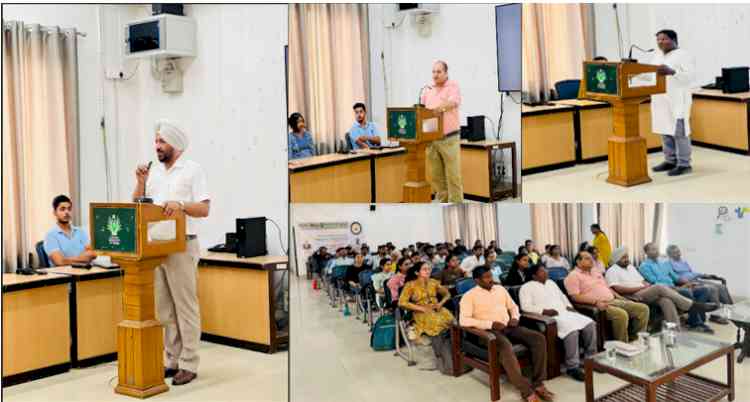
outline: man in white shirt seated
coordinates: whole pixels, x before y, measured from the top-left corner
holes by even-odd
[[[472,255],[465,257],[462,261],[460,267],[465,272],[465,276],[470,277],[475,267],[485,264],[485,260],[483,255],[484,249],[482,245],[475,245],[472,250]]]
[[[631,300],[651,305],[655,304],[660,307],[666,321],[680,325],[679,312],[703,311],[704,312],[716,310],[718,306],[713,303],[703,303],[695,301],[680,294],[676,290],[664,285],[652,285],[646,281],[636,268],[630,262],[627,248],[621,247],[614,250],[611,255],[611,260],[614,264],[606,271],[605,277],[608,284],[614,291]]]
[[[519,295],[521,311],[526,312],[540,314],[556,318],[558,330],[558,337],[563,340],[565,351],[565,362],[566,372],[569,376],[578,381],[584,381],[585,376],[581,366],[579,337],[583,342],[584,357],[588,357],[596,353],[597,349],[596,330],[596,323],[589,318],[575,311],[568,299],[554,282],[548,279],[547,271],[542,264],[536,264],[526,269],[532,280],[522,285]]]

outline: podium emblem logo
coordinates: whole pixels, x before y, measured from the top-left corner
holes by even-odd
[[[114,214],[109,217],[107,225],[107,230],[110,232],[109,243],[116,246],[120,244],[120,239],[118,235],[122,228],[119,217]]]
[[[398,130],[399,134],[404,135],[406,135],[406,132],[407,120],[405,116],[406,115],[400,114],[397,123],[399,128]]]
[[[599,69],[597,72],[595,77],[598,82],[596,87],[603,90],[606,89],[606,73],[603,69]]]

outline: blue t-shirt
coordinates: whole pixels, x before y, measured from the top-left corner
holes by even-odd
[[[366,141],[367,145],[371,147],[376,145],[369,141],[372,137],[378,136],[376,126],[373,122],[367,122],[365,127],[361,127],[360,124],[355,122],[350,131],[350,135],[353,149],[359,149],[360,147],[356,141],[360,136],[364,136],[368,137],[368,140]]]
[[[676,282],[679,278],[672,268],[671,264],[665,262],[655,261],[651,259],[646,259],[641,264],[639,268],[640,274],[650,283],[656,285],[660,284],[668,286],[675,286]]]
[[[86,247],[90,244],[90,240],[88,234],[83,230],[77,227],[72,226],[70,237],[58,226],[56,226],[48,232],[43,243],[45,252],[48,256],[52,253],[58,251],[62,253],[64,257],[69,258],[76,257],[83,253]],[[54,264],[51,258],[49,263]]]
[[[306,130],[301,138],[291,132],[288,135],[288,160],[310,157],[315,155],[314,143],[311,134]]]

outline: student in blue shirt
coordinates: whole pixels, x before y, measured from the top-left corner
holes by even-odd
[[[366,108],[364,104],[360,102],[354,104],[353,108],[356,122],[349,131],[353,149],[366,149],[375,146],[381,145],[381,140],[377,132],[376,125],[372,122],[368,122],[366,118]]]
[[[71,265],[75,263],[89,263],[97,256],[91,249],[89,236],[86,231],[71,224],[72,216],[72,203],[69,197],[63,195],[59,195],[52,200],[53,212],[57,222],[56,226],[47,233],[44,240],[44,250],[53,266],[60,266]]]
[[[291,129],[288,135],[288,160],[310,157],[315,155],[315,146],[311,135],[306,129],[306,123],[304,117],[299,113],[296,112],[291,114],[288,120],[288,124]]]
[[[642,262],[639,268],[641,274],[650,284],[662,284],[673,288],[684,296],[699,302],[705,303],[710,302],[710,292],[706,287],[700,286],[696,286],[679,278],[677,274],[672,268],[670,262],[661,262],[658,260],[659,254],[658,247],[653,243],[648,243],[643,247],[648,258]],[[688,329],[700,332],[713,334],[714,330],[709,327],[705,324],[706,316],[705,312],[690,311],[687,322]]]

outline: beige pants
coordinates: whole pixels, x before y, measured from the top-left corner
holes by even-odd
[[[441,202],[462,203],[464,199],[463,196],[463,188],[461,171],[460,146],[460,135],[454,135],[450,137],[432,142],[427,148],[426,156],[429,166],[431,177],[431,181],[432,188],[435,193],[435,198]]]
[[[165,328],[164,344],[165,348],[165,366],[169,368],[180,368],[196,373],[199,362],[198,349],[201,333],[201,326],[197,288],[197,266],[200,256],[200,247],[197,239],[187,240],[186,251],[169,255],[164,263],[155,269],[155,297],[157,318]]]

